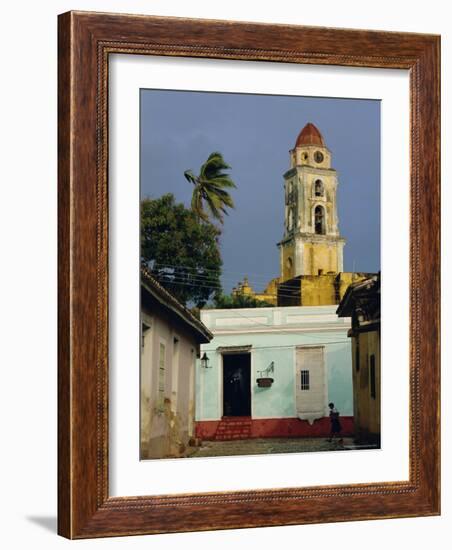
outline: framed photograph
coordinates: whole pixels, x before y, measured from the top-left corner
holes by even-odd
[[[439,221],[440,217],[439,74],[440,37],[431,35],[78,12],[59,15],[59,373],[59,491],[58,530],[67,539],[434,515],[440,514]]]

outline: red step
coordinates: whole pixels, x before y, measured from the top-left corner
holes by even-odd
[[[250,417],[223,417],[218,426],[213,440],[223,441],[243,439],[247,439],[250,438],[252,421]]]

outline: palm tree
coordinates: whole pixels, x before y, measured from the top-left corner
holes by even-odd
[[[227,189],[236,188],[235,184],[230,177],[224,170],[231,168],[224,160],[220,152],[213,152],[201,167],[199,175],[195,176],[191,170],[186,170],[184,173],[185,178],[194,185],[191,204],[191,208],[199,218],[205,221],[209,221],[209,213],[215,221],[216,220],[223,224],[223,215],[228,213],[226,208],[234,208],[233,200]]]

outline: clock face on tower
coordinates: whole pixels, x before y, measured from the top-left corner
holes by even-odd
[[[314,154],[314,159],[317,163],[321,163],[322,162],[324,158],[323,154],[319,151],[316,151]]]

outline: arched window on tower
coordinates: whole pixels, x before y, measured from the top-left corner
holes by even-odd
[[[315,207],[314,214],[314,221],[315,233],[318,234],[325,234],[325,211],[323,207],[319,205]]]
[[[323,182],[319,179],[315,181],[314,186],[314,193],[316,197],[323,197],[324,195],[324,187]]]

